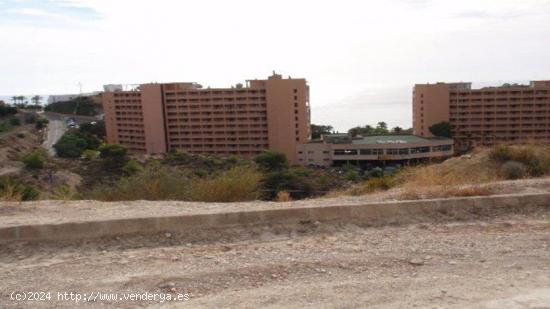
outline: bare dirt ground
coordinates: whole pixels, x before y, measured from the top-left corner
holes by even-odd
[[[498,308],[550,308],[550,211],[542,210],[536,214],[510,215],[486,220],[364,228],[354,226],[310,225],[293,232],[279,234],[259,228],[252,237],[226,237],[222,235],[215,241],[189,240],[188,235],[163,234],[146,237],[139,236],[91,241],[31,244],[21,243],[0,246],[0,308],[32,307],[69,308],[80,306],[94,307],[227,308]],[[189,294],[188,302],[118,301],[74,302],[57,300],[57,291],[84,293],[95,291],[109,293],[119,292]],[[10,301],[10,294],[15,291],[52,291],[54,299],[49,301],[23,302]]]

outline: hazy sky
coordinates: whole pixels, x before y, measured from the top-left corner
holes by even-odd
[[[194,81],[207,86],[229,86],[248,79],[267,77],[274,70],[286,76],[307,78],[311,88],[312,119],[315,124],[332,124],[339,130],[384,120],[391,125],[411,126],[411,90],[414,83],[442,81],[474,81],[474,86],[489,83],[526,82],[532,79],[550,79],[550,0],[470,0],[452,1],[442,0],[330,1],[282,0],[270,1],[226,0],[162,1],[87,0],[81,1],[47,0],[0,0],[0,95],[78,93],[78,82],[83,83],[83,91],[100,90],[103,84],[181,81]]]

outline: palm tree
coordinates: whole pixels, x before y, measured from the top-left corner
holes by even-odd
[[[11,98],[13,102],[14,105],[18,103],[17,102],[19,98],[18,96],[12,96]]]
[[[40,105],[40,102],[42,98],[40,95],[36,95],[32,97],[31,100],[34,104],[35,105]]]
[[[403,129],[401,127],[397,126],[393,128],[392,131],[393,133],[398,134],[399,134],[403,132]]]
[[[387,129],[387,125],[386,122],[385,122],[381,121],[383,122],[378,122],[377,127],[379,129],[387,130],[385,129]]]
[[[24,96],[18,96],[18,101],[19,99],[20,103],[24,103],[26,99],[26,97]]]

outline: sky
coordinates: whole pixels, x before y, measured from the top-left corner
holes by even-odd
[[[313,123],[332,125],[341,132],[351,127],[385,121],[391,126],[411,127],[411,94],[414,83],[469,81],[474,82],[474,87],[512,82],[526,83],[530,80],[550,79],[550,0],[391,0],[381,1],[359,0],[273,0],[269,1],[235,0],[202,0],[198,1],[178,0],[133,1],[119,0],[0,0],[0,96],[78,93],[80,82],[84,92],[100,90],[104,84],[118,83],[127,84],[155,82],[191,81],[213,87],[227,87],[253,78],[265,78],[274,71],[285,76],[306,78],[309,82]]]

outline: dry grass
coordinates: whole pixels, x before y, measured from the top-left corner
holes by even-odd
[[[527,176],[533,177],[547,173],[550,168],[550,152],[548,147],[529,145],[519,145],[517,146],[496,146],[492,148],[479,148],[467,156],[455,157],[438,164],[425,165],[408,167],[399,172],[395,178],[387,181],[382,178],[374,178],[346,190],[342,190],[329,193],[326,197],[336,197],[344,195],[363,195],[394,188],[394,193],[404,199],[439,198],[463,196],[481,196],[494,194],[488,183],[507,179],[506,175],[502,173],[502,166],[511,160],[524,163],[529,169]]]
[[[278,202],[287,202],[292,201],[292,199],[289,192],[285,191],[279,191],[276,196],[275,201]]]
[[[6,183],[8,184],[5,184],[3,189],[0,193],[0,201],[13,201],[20,202],[24,199],[22,194],[15,184],[10,183]]]
[[[493,194],[493,190],[489,186],[477,185],[468,185],[464,186],[454,186],[414,188],[410,188],[404,189],[400,195],[399,194],[399,199],[406,200],[427,199],[434,198],[465,197],[472,196],[484,196]]]
[[[59,187],[55,189],[51,195],[50,194],[49,199],[56,200],[60,200],[64,201],[75,200],[79,198],[79,196],[77,192],[72,188],[68,186],[64,185]]]
[[[153,164],[146,167],[143,171],[130,176],[121,178],[116,184],[100,185],[96,187],[88,194],[87,198],[105,201],[149,200],[188,200],[190,195],[189,191],[191,180],[188,172],[163,167],[157,164]]]
[[[210,202],[231,202],[246,201],[258,199],[259,195],[258,188],[262,176],[255,168],[238,166],[211,178],[202,178],[193,182],[192,187],[191,199],[195,201]]]

